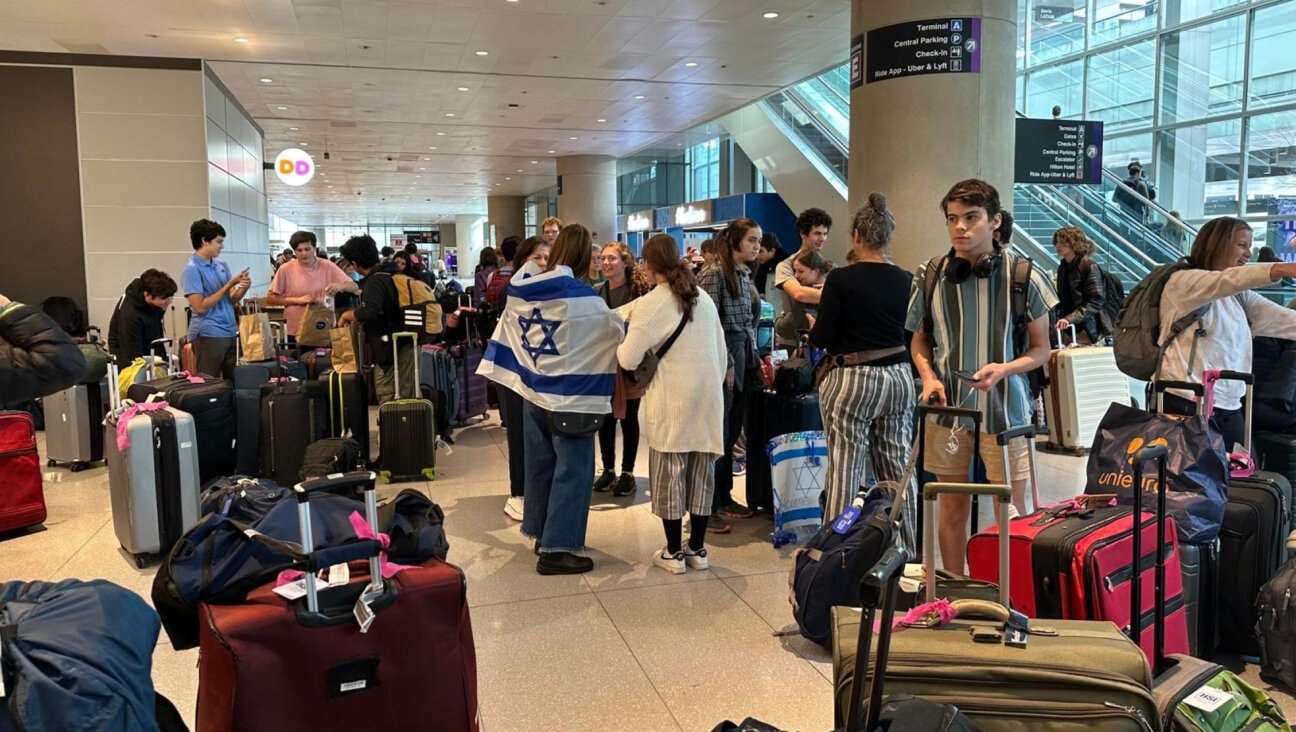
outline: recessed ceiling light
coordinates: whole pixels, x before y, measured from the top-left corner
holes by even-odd
[[[506,182],[507,181],[511,180],[511,177],[505,177]]]
[[[641,100],[645,99],[645,95],[635,95],[634,98],[636,100]]]
[[[290,127],[289,130],[292,131],[297,131],[300,129],[297,127]]]
[[[548,150],[547,153],[550,154],[555,154],[555,151],[553,150]]]
[[[245,37],[235,37],[233,42],[244,44],[249,43],[249,39]]]
[[[576,136],[572,136],[568,139],[574,141],[580,139]]]
[[[470,90],[469,87],[465,86],[461,86],[456,89],[461,92],[466,92]]]
[[[775,12],[766,12],[763,14],[763,18],[768,19],[773,19],[779,17],[779,13]]]
[[[538,164],[538,162],[537,160],[533,160],[529,162],[532,164]]]
[[[285,106],[277,106],[277,109],[282,111],[286,111],[288,108]]]
[[[489,52],[485,50],[477,50],[476,52],[475,50],[475,55],[480,56],[488,56]]]
[[[523,169],[517,169],[517,172],[520,173],[524,172]]]
[[[446,133],[444,132],[436,132],[436,135],[439,136],[445,136]]]
[[[416,174],[414,177],[417,179],[417,178],[421,178],[421,175]]]
[[[698,62],[690,61],[685,63],[685,67],[690,67],[690,68],[698,66]]]
[[[439,149],[435,146],[433,146],[428,149],[432,150],[436,150]]]
[[[301,147],[306,147],[308,143],[304,142],[300,142],[299,145]]]
[[[272,83],[273,79],[264,77],[259,79],[260,82],[265,83]]]
[[[598,118],[596,121],[600,123],[606,122],[606,119],[604,118]]]
[[[446,117],[451,118],[455,117],[455,113],[452,112],[448,112],[443,115]]]

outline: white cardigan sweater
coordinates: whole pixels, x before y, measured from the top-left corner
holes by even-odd
[[[1271,284],[1271,263],[1256,263],[1218,271],[1194,269],[1177,272],[1170,277],[1163,292],[1160,317],[1162,333],[1167,333],[1175,320],[1204,305],[1209,305],[1200,326],[1207,332],[1198,339],[1195,358],[1190,368],[1189,359],[1192,352],[1194,327],[1186,328],[1167,349],[1159,373],[1159,379],[1202,383],[1202,372],[1213,369],[1252,372],[1252,338],[1259,335],[1296,340],[1296,313],[1248,290]],[[1220,381],[1215,388],[1215,406],[1224,409],[1240,409],[1246,386],[1237,381]],[[1191,393],[1169,390],[1182,398],[1193,399]],[[1241,292],[1241,303],[1235,296]]]
[[[719,456],[722,451],[723,435],[723,391],[727,357],[724,336],[715,304],[704,291],[699,290],[699,296],[690,321],[660,363],[643,399],[640,421],[642,433],[651,449],[668,453],[701,452]],[[658,285],[645,295],[617,309],[628,321],[628,333],[616,352],[622,368],[632,370],[640,364],[646,351],[655,351],[669,338],[679,324],[681,312],[678,302],[668,286]]]

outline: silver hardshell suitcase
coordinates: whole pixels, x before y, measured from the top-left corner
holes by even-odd
[[[72,472],[78,472],[104,459],[103,431],[101,426],[109,399],[107,382],[95,384],[78,384],[45,397],[42,401],[45,420],[47,465],[52,468],[65,463]]]
[[[109,487],[115,533],[121,546],[134,557],[137,566],[145,566],[143,555],[167,553],[183,533],[199,516],[200,485],[196,431],[192,415],[170,407],[136,413],[127,420],[125,430],[130,443],[124,451],[118,448],[118,423],[133,402],[122,402],[116,388],[116,364],[110,366],[109,381],[113,407],[104,423],[104,444],[109,473]]]

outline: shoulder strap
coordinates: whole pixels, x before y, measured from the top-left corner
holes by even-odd
[[[931,258],[927,264],[924,274],[924,317],[923,326],[924,332],[929,334],[933,331],[932,305],[936,283],[940,270],[944,268],[948,255]]]
[[[681,334],[688,320],[688,316],[686,313],[681,315],[680,321],[673,333],[663,344],[658,350],[656,355],[659,360],[664,357],[671,347]]]
[[[1033,264],[1031,258],[1014,255],[1011,298],[1012,313],[1014,322],[1022,325],[1027,315],[1027,300]]]

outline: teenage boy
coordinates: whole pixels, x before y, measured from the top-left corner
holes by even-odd
[[[166,311],[170,308],[177,289],[176,283],[169,275],[156,269],[148,269],[129,284],[111,316],[108,339],[108,348],[122,366],[129,365],[136,358],[149,354],[166,356],[160,345],[155,348],[154,341],[165,337],[163,322]]]
[[[392,353],[391,334],[405,330],[393,275],[402,273],[394,262],[381,262],[376,244],[369,235],[353,236],[342,246],[340,252],[364,278],[360,283],[361,291],[360,302],[356,308],[341,315],[338,320],[339,327],[361,322],[374,361],[375,371],[375,390],[379,404],[399,398],[414,398],[419,391],[414,384],[414,361],[418,347],[408,338],[398,345],[403,388],[398,396],[395,390],[395,364]]]
[[[1019,354],[1014,346],[1013,287],[1019,257],[997,243],[994,234],[1003,222],[997,189],[984,181],[972,179],[955,184],[941,202],[952,247],[949,253],[921,265],[916,274],[905,328],[913,333],[911,356],[922,380],[921,402],[976,409],[983,414],[981,454],[990,482],[1003,484],[1010,476],[1014,511],[1024,513],[1024,492],[1029,473],[1029,453],[1023,437],[1010,442],[1010,467],[993,436],[1030,421],[1031,399],[1026,373],[1045,364],[1049,356],[1047,306],[1034,276],[1023,278],[1025,309],[1018,327],[1026,328],[1026,347]],[[965,423],[945,417],[927,426],[925,450],[926,467],[944,482],[967,482],[974,443]],[[943,567],[962,575],[971,498],[944,494],[940,499],[938,528]],[[928,269],[936,268],[928,302]]]
[[[280,267],[274,276],[266,297],[266,303],[271,306],[284,308],[285,323],[289,340],[295,341],[302,316],[310,303],[321,303],[341,293],[359,294],[360,288],[337,264],[318,256],[315,234],[308,231],[296,231],[289,240],[294,252],[294,259]]]
[[[207,219],[200,219],[191,225],[190,236],[194,254],[181,271],[181,283],[193,315],[189,324],[188,339],[193,347],[199,373],[228,379],[232,378],[236,359],[236,337],[238,332],[234,304],[241,300],[250,288],[249,270],[245,269],[232,277],[227,265],[217,259],[222,250],[226,232],[220,224]]]
[[[563,222],[559,218],[550,216],[544,219],[541,225],[541,235],[551,248],[563,226]]]
[[[821,288],[801,285],[794,276],[793,267],[794,260],[803,252],[812,251],[819,252],[825,243],[833,221],[826,212],[818,208],[809,208],[799,214],[796,220],[796,229],[801,241],[799,250],[779,263],[775,268],[774,285],[784,293],[784,311],[793,311],[793,301],[806,305],[817,306],[820,300]],[[780,339],[781,345],[796,346],[796,342],[787,342]]]

